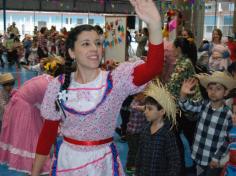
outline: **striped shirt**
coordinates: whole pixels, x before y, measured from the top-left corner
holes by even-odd
[[[143,105],[141,101],[133,100],[132,104],[131,102],[131,108],[130,109],[131,113],[129,119],[129,121],[127,125],[127,133],[130,134],[139,134],[142,130],[146,124],[147,123],[145,115],[143,112],[134,108],[132,108],[132,106],[139,106]]]

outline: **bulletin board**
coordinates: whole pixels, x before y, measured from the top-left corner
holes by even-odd
[[[106,16],[105,19],[105,27],[104,40],[105,56],[105,60],[110,59],[121,62],[125,61],[125,57],[126,39],[126,33],[127,17],[119,16]]]

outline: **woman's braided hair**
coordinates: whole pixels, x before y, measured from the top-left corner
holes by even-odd
[[[66,45],[65,62],[65,71],[64,69],[65,77],[64,82],[61,86],[60,91],[61,92],[69,87],[71,80],[71,73],[75,71],[76,69],[73,68],[74,65],[73,64],[74,59],[71,58],[69,54],[69,49],[74,50],[75,46],[75,43],[77,40],[78,35],[85,31],[93,31],[97,32],[95,28],[93,26],[85,24],[86,25],[81,25],[74,28],[70,31],[68,37],[66,41]],[[56,110],[59,111],[59,108],[56,102]]]

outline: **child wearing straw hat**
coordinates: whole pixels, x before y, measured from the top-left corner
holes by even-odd
[[[216,176],[220,175],[221,170],[219,166],[219,161],[226,153],[228,145],[228,134],[232,126],[232,118],[231,120],[232,113],[229,107],[225,103],[224,98],[228,93],[231,89],[236,88],[236,81],[230,76],[224,72],[215,71],[211,75],[207,74],[199,74],[195,76],[199,79],[201,85],[205,88],[208,94],[209,100],[204,100],[195,102],[188,100],[187,95],[194,94],[193,87],[197,84],[197,80],[192,78],[184,81],[181,88],[179,104],[182,110],[194,112],[198,113],[196,120],[198,121],[197,126],[194,142],[192,150],[192,159],[196,162],[197,166],[197,175],[202,176]]]
[[[175,134],[172,130],[172,128],[176,123],[176,104],[173,97],[159,81],[151,83],[148,87],[145,92],[146,97],[145,102],[145,108],[144,112],[147,119],[150,123],[145,127],[140,136],[140,142],[139,149],[137,154],[136,167],[136,176],[148,176],[152,175],[171,176],[178,176],[180,171],[181,164],[179,151]]]
[[[0,84],[1,84],[3,88],[0,92],[0,132],[1,130],[2,122],[2,118],[4,111],[6,105],[10,99],[11,92],[15,82],[15,80],[12,74],[10,73],[4,73],[6,74],[1,74],[0,77]]]

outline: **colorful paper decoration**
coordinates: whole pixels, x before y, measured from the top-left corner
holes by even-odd
[[[170,1],[162,0],[159,2],[160,10],[163,14],[166,14],[167,11],[171,9],[188,10],[190,10],[195,5],[196,5],[197,2],[200,6],[201,8],[206,2],[207,4],[208,0],[185,0],[181,1],[184,3],[177,3],[177,1],[176,0],[172,0],[170,3]]]
[[[169,32],[170,32],[176,29],[177,27],[177,18],[175,18],[169,22]]]
[[[104,48],[108,48],[106,47],[112,48],[116,46],[117,45],[122,44],[123,41],[125,41],[125,30],[123,25],[121,24],[119,19],[109,23],[107,21],[105,25],[106,32],[105,30],[104,37],[105,39],[103,44]]]

